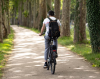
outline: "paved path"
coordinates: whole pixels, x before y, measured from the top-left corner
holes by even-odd
[[[43,69],[44,61],[44,38],[43,36],[41,37],[37,34],[27,29],[20,27],[16,27],[18,26],[14,25],[12,26],[15,31],[15,35],[14,46],[13,52],[7,64],[5,69],[4,76],[2,79],[100,79],[100,70],[96,70],[98,69],[92,67],[90,64],[83,60],[83,58],[76,55],[69,51],[64,47],[60,46],[58,48],[59,57],[57,58],[57,62],[56,71],[54,75],[51,74],[50,70],[48,71],[45,69]]]

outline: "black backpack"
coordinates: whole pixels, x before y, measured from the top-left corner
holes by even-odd
[[[59,27],[57,22],[57,18],[56,20],[51,20],[53,19],[47,18],[50,20],[49,25],[49,31],[48,36],[51,38],[58,38],[60,35]]]

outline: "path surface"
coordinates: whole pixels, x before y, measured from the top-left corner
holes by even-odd
[[[27,29],[13,25],[14,26],[12,26],[15,31],[15,35],[14,46],[13,52],[9,60],[7,65],[6,66],[3,79],[100,79],[100,70],[98,70],[92,67],[90,64],[83,60],[83,58],[76,55],[69,51],[64,47],[60,46],[58,48],[59,57],[57,58],[57,62],[56,71],[54,75],[52,75],[50,70],[48,71],[45,69],[43,69],[44,61],[44,38],[43,36],[41,37],[37,34]]]

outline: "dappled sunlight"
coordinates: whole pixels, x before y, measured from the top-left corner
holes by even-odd
[[[20,54],[17,54],[12,57],[9,60],[13,60],[13,59],[34,58],[32,56],[37,56],[38,54],[35,53],[20,53]],[[30,55],[31,55],[31,56]]]
[[[11,56],[7,65],[5,66],[7,67],[5,72],[4,77],[3,79],[35,79],[98,79],[98,77],[100,74],[100,72],[99,71],[94,69],[90,67],[91,66],[82,59],[85,59],[69,51],[66,48],[59,45],[58,46],[58,56],[57,61],[56,70],[54,75],[51,75],[51,68],[48,72],[48,70],[43,68],[44,62],[44,48],[45,50],[44,43],[44,37],[39,37],[38,34],[35,33],[27,29],[21,28],[22,27],[17,28],[15,25],[16,28],[13,29],[17,30],[14,32],[18,34],[15,35],[15,39],[14,41],[15,43],[12,56]],[[72,45],[71,47],[73,47]]]
[[[42,58],[43,60],[44,56],[40,56],[33,59],[41,59]]]
[[[42,65],[33,65],[36,66],[44,66]]]
[[[24,64],[22,63],[17,63],[13,64],[9,64],[6,66],[16,66],[14,65],[18,66]]]
[[[13,77],[7,77],[11,79],[17,79],[21,77],[19,76],[15,76]]]
[[[82,68],[73,68],[76,69],[84,69]]]
[[[21,72],[23,71],[20,70],[16,70],[12,72],[18,72],[16,73]]]

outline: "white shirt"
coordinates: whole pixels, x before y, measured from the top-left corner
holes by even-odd
[[[45,35],[48,35],[49,29],[49,23],[50,21],[47,17],[45,20],[44,18],[43,24],[45,24],[46,30]],[[56,20],[56,18],[54,17],[48,17],[52,20]],[[57,20],[58,26],[61,26],[61,24],[59,20]]]

